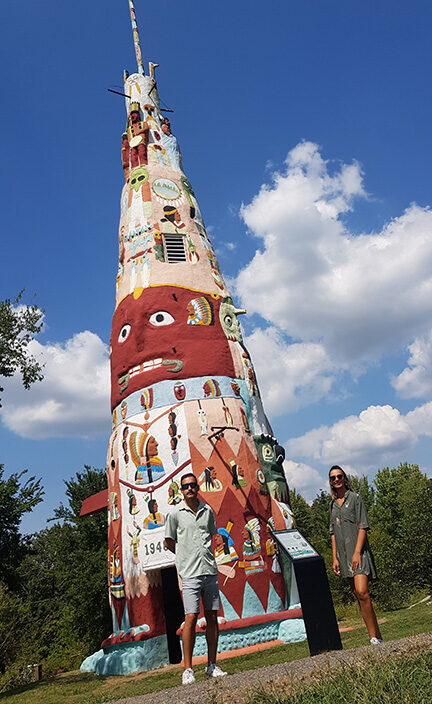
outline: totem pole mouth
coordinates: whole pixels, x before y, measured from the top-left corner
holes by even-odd
[[[128,387],[130,379],[136,376],[156,369],[162,367],[166,367],[168,371],[175,373],[180,372],[183,366],[183,361],[178,359],[170,359],[156,358],[158,359],[148,360],[130,368],[128,372],[119,377],[118,382],[120,393],[124,392]]]

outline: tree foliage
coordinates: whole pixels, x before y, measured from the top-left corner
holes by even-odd
[[[61,505],[55,512],[55,524],[31,537],[29,554],[23,562],[22,569],[26,599],[36,603],[42,598],[38,620],[55,621],[56,633],[54,640],[56,647],[65,647],[71,644],[89,651],[99,648],[101,640],[111,631],[111,624],[107,592],[107,513],[83,517],[79,517],[82,501],[89,496],[108,487],[105,470],[86,467],[84,472],[77,472],[75,478],[65,482],[68,506]]]
[[[40,479],[36,480],[35,477],[29,477],[25,482],[21,482],[27,470],[12,474],[7,479],[3,479],[4,473],[3,465],[0,465],[0,560],[1,567],[0,579],[11,591],[18,590],[19,583],[18,574],[20,565],[26,551],[26,545],[19,531],[21,520],[24,514],[30,511],[41,501],[44,493]]]
[[[27,663],[42,662],[46,673],[54,672],[59,668],[76,668],[89,653],[99,649],[101,641],[110,633],[112,628],[107,589],[107,513],[84,517],[79,517],[82,501],[89,496],[108,487],[105,470],[86,467],[65,483],[67,504],[56,509],[53,524],[27,538],[25,544],[21,536],[22,549],[19,553],[19,564],[14,566],[17,576],[13,590],[0,586],[0,691],[20,681],[21,672]],[[20,511],[32,509],[38,498],[39,484],[31,479],[20,488],[19,481],[21,475],[13,476],[6,482],[0,482],[0,494],[13,499],[0,505],[9,515],[10,534],[17,533]]]
[[[415,465],[404,463],[395,468],[385,468],[377,472],[375,479],[375,500],[370,512],[370,516],[373,528],[370,541],[377,563],[380,578],[377,583],[375,592],[377,597],[382,604],[391,608],[395,607],[416,589],[427,588],[432,589],[432,481]]]
[[[28,306],[20,304],[24,290],[22,290],[14,300],[7,299],[0,301],[0,377],[9,378],[17,371],[21,374],[23,385],[27,390],[33,382],[43,379],[42,366],[28,351],[28,346],[34,335],[40,332],[43,322],[43,310],[34,305]],[[0,387],[0,393],[4,388]]]

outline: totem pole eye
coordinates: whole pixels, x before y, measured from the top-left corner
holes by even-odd
[[[118,341],[119,342],[121,343],[125,341],[129,335],[131,330],[131,325],[129,324],[125,324],[122,328],[119,334]]]
[[[169,325],[175,322],[173,316],[169,313],[165,311],[159,311],[154,313],[150,316],[149,321],[152,325],[156,326],[160,326]]]
[[[233,326],[233,320],[231,316],[230,315],[226,315],[224,319],[224,321],[228,328]]]

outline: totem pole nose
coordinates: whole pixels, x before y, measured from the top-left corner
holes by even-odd
[[[144,352],[146,346],[147,338],[147,331],[142,323],[137,326],[136,337],[136,347],[139,352]]]

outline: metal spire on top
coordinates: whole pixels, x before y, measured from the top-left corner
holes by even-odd
[[[136,20],[135,10],[133,0],[128,0],[129,4],[130,13],[135,50],[137,62],[138,69],[138,73],[145,75],[144,67],[143,66],[141,50],[139,37],[138,28]]]

